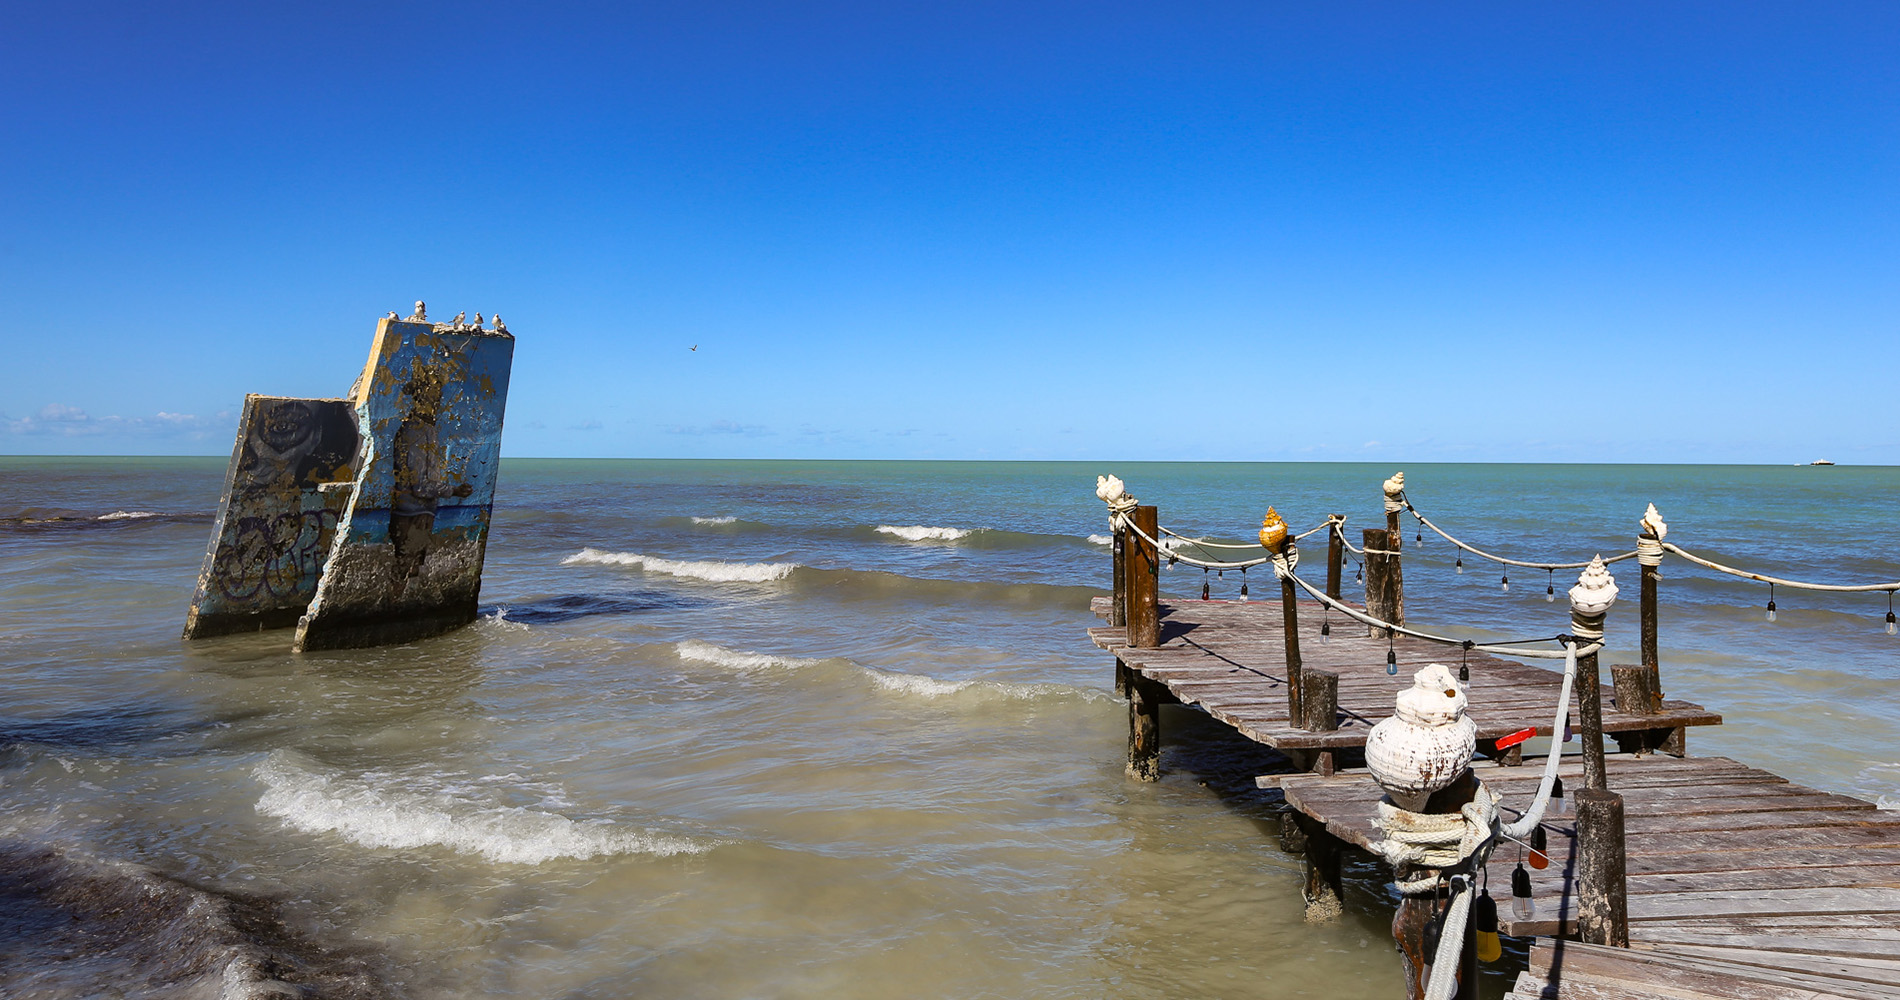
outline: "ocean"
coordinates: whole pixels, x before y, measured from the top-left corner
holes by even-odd
[[[1375,465],[505,460],[500,477],[479,622],[456,633],[400,647],[291,654],[288,631],[184,642],[179,637],[218,499],[223,458],[0,458],[0,996],[268,996],[248,980],[291,980],[333,997],[1308,997],[1391,999],[1402,987],[1387,927],[1393,898],[1374,864],[1351,864],[1343,918],[1305,924],[1299,860],[1280,851],[1278,794],[1253,785],[1280,760],[1188,709],[1167,709],[1161,782],[1125,779],[1126,708],[1112,694],[1113,659],[1088,643],[1089,598],[1110,586],[1106,516],[1094,477],[1116,473],[1177,532],[1247,540],[1271,503],[1300,531],[1339,511],[1352,537],[1381,518],[1379,483],[1395,469]],[[1833,583],[1900,580],[1897,468],[1424,465],[1406,468],[1408,492],[1425,514],[1474,545],[1523,559],[1569,561],[1630,550],[1645,503],[1657,504],[1683,548],[1756,571]],[[1662,586],[1662,675],[1666,692],[1724,713],[1725,726],[1690,730],[1690,752],[1727,755],[1811,785],[1900,807],[1900,638],[1884,633],[1887,596],[1777,592],[1778,621],[1765,620],[1766,585],[1719,577],[1669,557]],[[1487,638],[1549,635],[1567,628],[1566,576],[1500,568],[1454,550],[1407,519],[1405,577],[1412,623]],[[1637,660],[1634,561],[1613,566],[1624,596],[1609,614],[1606,664]],[[1179,565],[1162,576],[1165,596],[1198,599],[1204,575]],[[1237,599],[1241,580],[1233,573],[1207,581],[1214,599]],[[1323,575],[1323,545],[1312,546],[1302,572]]]

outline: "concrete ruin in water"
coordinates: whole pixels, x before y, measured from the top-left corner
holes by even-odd
[[[475,619],[515,340],[497,316],[492,330],[460,322],[431,324],[420,301],[412,317],[380,320],[367,363],[347,398],[310,399],[247,395],[220,507],[183,634],[187,639],[295,626],[295,650],[358,647],[409,641],[454,629]]]

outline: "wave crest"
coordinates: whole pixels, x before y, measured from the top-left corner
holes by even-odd
[[[584,859],[604,855],[645,854],[660,856],[705,852],[710,846],[676,836],[621,829],[606,821],[576,821],[558,813],[495,804],[450,788],[404,781],[392,775],[373,772],[352,780],[299,765],[282,750],[271,753],[253,772],[267,786],[255,809],[307,832],[333,832],[365,847],[405,849],[445,847],[500,863],[537,864],[556,858]]]
[[[748,673],[770,670],[812,668],[832,664],[847,670],[881,690],[903,695],[929,699],[962,696],[979,699],[1033,700],[1045,698],[1080,697],[1093,700],[1097,693],[1066,685],[1050,683],[1019,683],[989,680],[946,680],[923,674],[906,673],[860,664],[844,658],[800,658],[731,649],[698,639],[688,639],[675,644],[675,652],[681,659],[709,664]]]
[[[694,516],[690,518],[692,524],[705,525],[730,525],[736,523],[737,519],[735,516],[716,516],[710,517]]]
[[[666,559],[632,552],[611,552],[587,547],[561,560],[563,565],[587,564],[628,566],[647,572],[717,582],[738,582],[761,583],[785,579],[800,567],[795,563],[741,563],[707,560],[699,561]]]
[[[954,542],[970,536],[975,533],[975,529],[962,529],[951,527],[917,525],[905,526],[881,525],[875,528],[875,532],[893,536],[911,542],[931,541]]]

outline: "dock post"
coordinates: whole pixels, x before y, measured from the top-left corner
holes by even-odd
[[[1157,781],[1160,775],[1159,763],[1161,735],[1160,726],[1160,709],[1167,696],[1163,685],[1134,671],[1128,671],[1128,692],[1130,733],[1126,771],[1129,776],[1140,781]]]
[[[1366,613],[1375,619],[1403,625],[1402,582],[1399,577],[1397,548],[1387,548],[1396,544],[1396,535],[1384,528],[1363,529]]]
[[[1656,700],[1652,686],[1654,674],[1642,665],[1619,664],[1611,666],[1612,684],[1617,708],[1626,714],[1639,715],[1655,714]],[[1643,755],[1657,749],[1656,730],[1637,730],[1626,733],[1611,733],[1622,751]]]
[[[1299,725],[1302,717],[1302,661],[1299,638],[1296,587],[1292,577],[1293,566],[1297,561],[1297,549],[1291,539],[1288,526],[1274,508],[1270,507],[1260,529],[1259,540],[1271,557],[1274,571],[1280,582],[1283,627],[1285,671],[1289,724]]]
[[[1292,816],[1303,840],[1304,872],[1303,900],[1305,904],[1305,918],[1310,924],[1336,920],[1342,913],[1342,855],[1346,845],[1340,838],[1326,830],[1323,823],[1294,811]]]
[[[1650,503],[1640,523],[1641,530],[1637,542],[1637,560],[1641,568],[1640,591],[1641,634],[1640,639],[1641,664],[1649,673],[1648,690],[1652,700],[1652,712],[1661,712],[1664,693],[1660,678],[1660,663],[1658,637],[1659,614],[1658,601],[1661,562],[1663,554],[1662,539],[1666,536],[1667,526],[1654,505]],[[1686,753],[1686,728],[1680,726],[1649,734],[1646,740],[1652,748],[1679,757]]]
[[[1328,558],[1325,591],[1328,597],[1338,600],[1340,596],[1344,556],[1343,515],[1333,514],[1329,525],[1328,538]]]
[[[1574,686],[1578,695],[1586,788],[1600,790],[1607,788],[1603,741],[1598,655],[1593,652],[1578,656]],[[1615,600],[1618,588],[1599,555],[1580,574],[1578,582],[1569,592],[1572,613],[1571,630],[1575,641],[1580,644],[1597,643],[1603,636],[1603,624],[1606,613]]]
[[[1336,731],[1339,725],[1337,704],[1338,674],[1333,671],[1316,669],[1303,673],[1301,680],[1301,704],[1300,715],[1293,717],[1294,724],[1304,730],[1316,732]],[[1334,750],[1317,750],[1306,755],[1310,771],[1323,775],[1332,775],[1336,768],[1336,756]]]
[[[1591,787],[1575,793],[1576,833],[1579,858],[1577,919],[1580,938],[1586,943],[1624,947],[1629,947],[1626,874],[1624,804],[1621,794]]]
[[[1401,557],[1403,531],[1400,522],[1400,514],[1404,508],[1404,474],[1401,470],[1383,482],[1382,487],[1388,542],[1383,547],[1389,551],[1389,562],[1386,575],[1386,581],[1389,593],[1389,607],[1394,615],[1384,619],[1397,624],[1404,624],[1403,579]]]
[[[1113,575],[1113,589],[1108,622],[1110,626],[1124,627],[1127,623],[1126,609],[1127,593],[1126,560],[1125,551],[1128,539],[1128,531],[1118,521],[1113,529],[1111,548]]]
[[[1158,536],[1158,512],[1155,506],[1137,506],[1130,516],[1139,532],[1129,532],[1124,549],[1125,601],[1125,622],[1128,644],[1136,648],[1153,648],[1159,645],[1158,587],[1159,552],[1148,540]]]

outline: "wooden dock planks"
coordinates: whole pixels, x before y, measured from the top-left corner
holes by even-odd
[[[1329,670],[1339,674],[1339,729],[1313,733],[1293,726],[1288,713],[1281,612],[1277,602],[1204,601],[1161,606],[1161,646],[1145,649],[1128,647],[1123,628],[1108,626],[1088,629],[1090,638],[1131,670],[1161,684],[1181,703],[1197,706],[1249,738],[1278,749],[1319,750],[1362,746],[1371,727],[1391,713],[1396,692],[1411,684],[1413,672],[1431,662],[1469,666],[1469,715],[1477,722],[1480,741],[1494,740],[1528,728],[1548,736],[1562,675],[1557,671],[1403,636],[1390,643],[1400,665],[1397,675],[1386,674],[1387,639],[1370,637],[1365,627],[1334,616],[1331,636],[1322,642],[1319,608],[1303,606],[1299,624],[1304,668]],[[1637,715],[1614,710],[1611,686],[1601,686],[1605,732],[1636,732],[1721,723],[1720,715],[1685,701],[1665,700],[1660,714]],[[1577,725],[1577,709],[1573,698],[1571,725]]]

